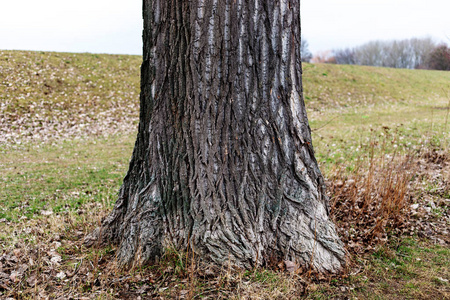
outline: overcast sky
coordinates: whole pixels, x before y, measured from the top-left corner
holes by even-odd
[[[78,52],[141,54],[142,50],[141,34],[142,28],[141,9],[143,0],[82,0],[72,1],[58,0],[0,0],[0,49],[15,49]],[[371,40],[380,39],[384,40],[431,36],[438,41],[444,41],[450,44],[450,0],[302,0],[302,33],[309,43],[311,52],[323,51],[335,48],[352,47]]]

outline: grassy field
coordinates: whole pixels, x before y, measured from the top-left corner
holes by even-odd
[[[86,136],[90,137],[132,132],[137,122],[140,73],[139,69],[141,57],[137,56],[62,53],[42,52],[30,52],[0,51],[0,116],[0,143],[2,147],[29,142],[39,143],[59,139],[73,139]]]
[[[290,274],[281,269],[257,269],[250,271],[233,271],[225,268],[209,274],[183,253],[170,250],[158,265],[125,271],[114,268],[114,248],[82,247],[82,238],[96,227],[114,203],[122,179],[126,172],[136,133],[138,106],[140,57],[109,55],[12,51],[0,51],[0,239],[0,298],[16,298],[31,299],[51,297],[98,299],[130,298],[231,299],[332,299],[336,298],[369,299],[448,299],[450,295],[449,209],[450,205],[450,72],[446,72],[313,64],[304,64],[304,92],[317,157],[328,182],[334,219],[347,246],[351,263],[343,275],[324,278],[317,274]]]

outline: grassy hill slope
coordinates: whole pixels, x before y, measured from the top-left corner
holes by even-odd
[[[363,106],[379,104],[406,103],[418,103],[423,102],[431,104],[435,102],[437,106],[444,102],[448,103],[450,92],[450,72],[439,71],[398,69],[365,66],[320,64],[303,64],[304,74],[303,80],[305,99],[310,110],[321,110],[329,108]]]
[[[0,121],[0,142],[13,142],[19,136],[38,141],[50,137],[73,137],[79,134],[95,133],[100,134],[110,131],[114,128],[116,132],[126,129],[116,124],[129,124],[126,130],[133,130],[138,114],[138,103],[141,56],[14,51],[0,51],[0,113],[2,117]],[[441,116],[450,101],[450,72],[397,69],[342,65],[304,64],[304,94],[312,128],[319,128],[338,115],[339,119],[332,122],[329,127],[337,126],[338,130],[353,125],[390,123],[392,113],[404,115],[399,119],[427,118],[431,119],[431,114]],[[353,115],[361,115],[356,120]]]
[[[361,154],[354,151],[371,141],[387,129],[392,133],[396,133],[392,140],[396,141],[393,145],[401,144],[405,147],[399,149],[406,151],[414,147],[420,147],[424,141],[432,141],[436,144],[448,148],[450,137],[449,113],[450,105],[450,72],[438,71],[398,69],[361,66],[321,64],[304,64],[304,95],[311,128],[313,129],[313,140],[319,160],[323,163],[328,162],[344,162],[360,157]],[[326,168],[334,166],[327,163]]]
[[[103,135],[119,132],[129,132],[135,129],[138,115],[138,102],[140,75],[140,56],[86,54],[21,51],[0,51],[0,116],[0,144],[5,143],[10,144],[21,143],[27,140],[38,142],[45,141],[49,139],[71,139],[78,136]]]

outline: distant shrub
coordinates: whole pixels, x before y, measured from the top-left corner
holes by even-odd
[[[434,48],[434,50],[430,53],[428,63],[429,69],[440,70],[449,71],[450,69],[450,49],[447,45],[443,44],[440,45]]]

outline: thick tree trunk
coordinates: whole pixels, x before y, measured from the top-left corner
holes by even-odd
[[[328,206],[323,179],[314,156],[310,132],[302,96],[300,50],[300,0],[144,0],[144,53],[141,79],[141,107],[139,131],[128,173],[121,188],[119,198],[112,213],[104,221],[102,227],[89,237],[119,244],[117,256],[120,264],[144,263],[161,255],[166,247],[172,246],[182,250],[191,247],[198,257],[220,264],[231,263],[246,268],[264,264],[273,259],[296,261],[301,265],[314,267],[318,271],[338,272],[345,263],[345,251],[328,216]]]

